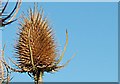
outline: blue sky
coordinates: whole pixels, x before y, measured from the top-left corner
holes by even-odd
[[[44,77],[44,81],[47,82],[113,82],[118,81],[118,25],[118,10],[117,3],[114,2],[110,3],[96,3],[98,2],[85,3],[81,2],[77,3],[68,3],[70,2],[62,3],[44,2],[38,4],[40,8],[41,5],[44,10],[46,16],[48,17],[49,23],[54,30],[55,36],[55,38],[58,44],[58,48],[61,52],[63,49],[65,41],[65,32],[67,28],[69,36],[69,41],[67,49],[65,56],[60,64],[64,64],[74,53],[78,53],[77,54],[74,59],[70,62],[68,66],[53,74],[47,73],[45,73]],[[16,32],[18,31],[17,27],[18,25],[18,21],[16,21],[16,22],[5,27],[3,33],[3,44],[5,43],[6,44],[5,55],[6,57],[10,57],[14,60],[14,49],[13,47],[15,43],[15,40],[17,40]],[[13,73],[12,76],[14,76],[13,80],[11,81],[20,82],[29,82],[33,80],[25,73],[21,74],[17,73]],[[26,13],[28,8],[31,7],[33,8],[34,3],[31,3],[26,2],[22,3],[21,8],[17,16],[17,19],[23,11]],[[13,8],[15,4],[14,3],[10,3],[8,9],[7,7],[7,11],[10,11],[12,7]]]

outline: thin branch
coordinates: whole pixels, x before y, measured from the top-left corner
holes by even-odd
[[[18,1],[20,0],[16,1],[18,2],[18,6],[15,13],[14,14],[8,22],[11,22],[16,16],[16,15],[18,12],[20,8],[22,1],[23,0]]]
[[[10,24],[15,21],[18,19],[16,19],[11,21],[10,21],[6,23],[3,23],[2,26],[4,26]]]
[[[1,14],[4,12],[8,4],[8,1],[10,0],[8,0],[5,5],[3,9],[2,10]]]
[[[18,3],[19,2],[17,2],[14,8],[10,14],[6,17],[3,19],[2,18],[2,22],[3,22],[7,19],[11,17],[12,13],[13,14],[17,7]]]

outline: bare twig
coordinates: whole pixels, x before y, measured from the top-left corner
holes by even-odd
[[[22,1],[23,0],[17,0],[18,4],[18,5],[14,14],[8,22],[14,21],[13,20],[16,16],[20,8]]]

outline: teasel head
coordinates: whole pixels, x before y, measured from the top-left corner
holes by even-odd
[[[16,51],[17,64],[12,59],[11,61],[20,69],[14,69],[10,67],[4,62],[5,65],[11,69],[16,72],[22,72],[20,73],[27,72],[30,77],[34,78],[36,84],[42,81],[42,79],[44,72],[53,72],[57,71],[62,68],[66,65],[68,64],[71,59],[67,61],[64,65],[58,65],[61,61],[63,57],[66,50],[66,49],[68,42],[68,33],[66,29],[66,41],[63,52],[62,53],[60,56],[58,56],[57,47],[53,32],[53,31],[48,22],[47,18],[44,18],[43,15],[43,9],[38,10],[38,8],[36,4],[35,3],[34,10],[31,9],[31,7],[28,11],[27,17],[23,12],[21,19],[22,17],[22,21],[19,22],[19,30],[20,30],[18,34],[19,35],[18,40],[15,47]]]

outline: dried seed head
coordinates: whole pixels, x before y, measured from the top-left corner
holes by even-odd
[[[57,61],[56,59],[57,55],[57,51],[54,38],[52,31],[53,30],[49,27],[48,22],[45,17],[44,19],[43,16],[43,11],[42,9],[40,13],[37,9],[37,5],[35,5],[34,8],[33,12],[32,9],[29,9],[28,13],[28,17],[26,17],[24,13],[22,16],[22,21],[20,22],[20,26],[19,38],[17,43],[15,47],[18,60],[17,58],[17,62],[19,63],[15,63],[15,62],[11,60],[19,69],[18,70],[10,67],[6,62],[3,62],[5,66],[13,71],[22,73],[24,72],[28,72],[28,75],[33,78],[34,78],[35,82],[41,82],[44,72],[55,72],[62,68],[66,66],[75,55],[70,59],[63,65],[60,66],[58,65],[61,61],[64,56],[68,42],[68,33],[66,29],[66,40],[63,51],[62,52]]]
[[[56,47],[53,34],[52,31],[53,30],[49,27],[48,22],[45,17],[43,20],[43,15],[42,13],[44,12],[38,12],[36,5],[33,12],[31,9],[29,9],[28,14],[29,16],[28,17],[24,16],[26,15],[22,16],[23,22],[20,22],[21,27],[20,25],[19,39],[17,44],[16,47],[15,46],[17,52],[16,52],[18,57],[18,61],[20,66],[23,67],[30,69],[30,68],[34,66],[31,65],[34,65],[36,67],[40,66],[39,67],[52,65],[55,61],[56,55]]]

